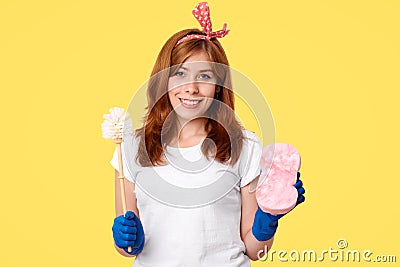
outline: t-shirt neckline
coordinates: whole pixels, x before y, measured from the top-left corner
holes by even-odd
[[[167,145],[166,144],[166,148],[170,149],[179,150],[188,150],[196,148],[202,145],[202,144],[205,139],[204,137],[203,139],[201,139],[199,143],[193,146],[187,147],[174,147]]]

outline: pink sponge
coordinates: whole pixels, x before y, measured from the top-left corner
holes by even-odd
[[[274,215],[287,213],[288,212],[295,207],[297,201],[298,193],[295,187],[293,186],[297,180],[297,173],[300,168],[300,156],[297,150],[292,145],[281,143],[274,143],[263,148],[260,164],[262,171],[257,188],[256,193],[257,202],[262,210]]]

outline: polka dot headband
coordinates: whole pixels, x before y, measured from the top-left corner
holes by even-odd
[[[221,38],[228,34],[229,30],[226,30],[227,23],[224,24],[222,29],[216,32],[212,32],[212,25],[210,17],[210,12],[209,7],[207,2],[201,2],[193,9],[192,13],[197,20],[200,24],[202,28],[204,33],[206,33],[206,35],[196,34],[187,35],[179,40],[176,44],[175,47],[185,40],[196,39],[204,39],[210,41],[211,38]]]

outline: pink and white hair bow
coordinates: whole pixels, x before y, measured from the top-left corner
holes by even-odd
[[[210,17],[210,12],[209,7],[207,2],[201,2],[193,9],[192,13],[196,19],[197,19],[206,35],[196,34],[191,34],[186,36],[182,38],[176,43],[175,47],[185,40],[196,39],[202,39],[209,40],[209,42],[211,38],[221,38],[228,34],[229,30],[226,30],[227,23],[224,24],[222,29],[218,31],[214,32],[212,32],[212,25]]]

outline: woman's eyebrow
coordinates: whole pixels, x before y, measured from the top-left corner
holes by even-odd
[[[197,71],[200,72],[205,72],[210,71],[208,72],[213,72],[213,70],[211,69],[204,69],[202,70]],[[182,66],[178,69],[183,69],[187,71],[189,71],[189,69],[185,67]]]

